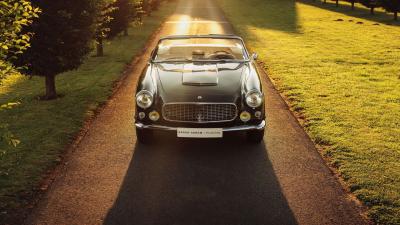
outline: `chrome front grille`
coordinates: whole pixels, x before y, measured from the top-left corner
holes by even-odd
[[[179,122],[192,122],[196,123],[219,122],[224,122],[233,121],[237,116],[237,108],[235,104],[229,103],[168,103],[163,106],[162,114],[164,119],[168,121]]]

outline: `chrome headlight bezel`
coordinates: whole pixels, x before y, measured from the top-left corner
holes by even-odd
[[[136,96],[136,102],[137,106],[143,109],[147,109],[151,107],[154,101],[154,97],[152,92],[146,90],[142,90],[138,92]],[[144,100],[146,101],[143,101]]]
[[[245,99],[246,103],[249,107],[254,108],[260,107],[263,103],[264,99],[263,100],[263,95],[260,91],[256,90],[251,90],[253,91],[250,91],[246,94]]]

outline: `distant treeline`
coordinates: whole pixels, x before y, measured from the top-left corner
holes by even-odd
[[[394,20],[398,20],[398,14],[400,11],[400,0],[331,0],[336,2],[336,6],[338,7],[339,5],[339,1],[343,1],[350,2],[354,11],[355,7],[355,3],[360,3],[366,7],[370,9],[370,13],[374,15],[374,10],[377,8],[382,8],[386,10],[386,11],[394,14]],[[323,0],[326,4],[327,0]]]

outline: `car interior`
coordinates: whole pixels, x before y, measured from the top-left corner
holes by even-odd
[[[246,59],[244,49],[242,45],[236,40],[220,40],[219,43],[194,43],[190,40],[168,40],[161,42],[158,46],[156,55],[155,59],[159,61],[194,60],[242,60]]]

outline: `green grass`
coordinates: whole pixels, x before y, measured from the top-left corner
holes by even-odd
[[[5,150],[5,154],[0,153],[0,224],[6,215],[5,211],[14,209],[25,205],[38,186],[46,170],[57,164],[63,151],[73,140],[81,128],[85,120],[92,115],[99,105],[103,104],[112,93],[114,82],[119,79],[126,65],[132,60],[133,56],[141,51],[149,37],[160,25],[165,18],[172,13],[175,7],[175,3],[169,3],[161,8],[150,17],[145,18],[142,26],[131,28],[129,37],[119,36],[105,45],[105,57],[89,57],[86,61],[78,70],[65,73],[56,78],[58,93],[64,96],[52,101],[40,101],[37,97],[44,94],[44,79],[40,77],[29,78],[19,75],[12,76],[6,79],[0,89],[0,106],[12,102],[19,104],[0,110],[1,123],[9,124],[9,130],[20,139],[21,143],[15,148],[3,145],[0,149]]]
[[[239,34],[245,39],[251,50],[256,51],[266,66],[266,70],[279,90],[288,100],[292,109],[305,118],[304,127],[314,141],[323,147],[323,153],[335,167],[349,186],[350,190],[369,208],[369,216],[378,224],[400,224],[400,41],[400,23],[393,22],[392,15],[379,10],[376,16],[370,16],[368,10],[358,5],[356,11],[351,11],[348,3],[337,8],[330,4],[314,3],[310,0],[299,2],[288,0],[219,0],[221,6]]]

